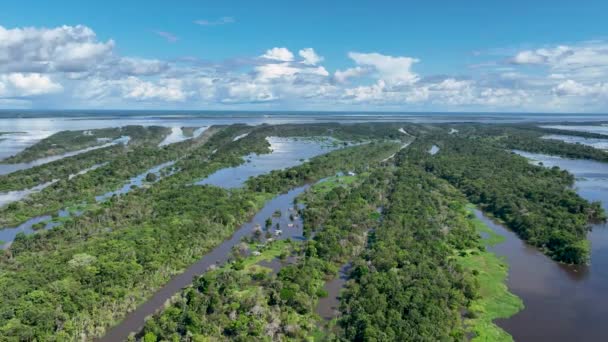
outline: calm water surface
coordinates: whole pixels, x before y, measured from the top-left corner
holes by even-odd
[[[32,234],[37,231],[32,227],[41,222],[46,223],[42,229],[50,229],[57,226],[61,223],[53,220],[52,215],[41,215],[30,219],[15,227],[4,227],[0,228],[0,250],[8,248],[12,242],[19,233]],[[95,197],[97,202],[102,202],[111,198],[112,196],[125,194],[135,188],[141,187],[145,184],[150,184],[150,182],[146,182],[145,178],[148,173],[154,173],[157,177],[154,182],[158,181],[162,178],[172,174],[175,170],[168,170],[175,162],[171,161],[156,166],[132,178],[128,181],[120,188]],[[72,213],[66,209],[62,209],[58,211],[57,216],[61,218],[66,218],[74,214],[79,215],[82,213],[77,211]],[[33,188],[23,192],[18,192],[21,198],[40,190]],[[105,162],[81,171],[78,174],[82,174],[105,165]],[[6,201],[13,200],[11,193],[6,193]],[[3,194],[0,194],[0,200],[3,200]],[[70,179],[76,176],[71,174]],[[45,187],[52,184],[44,184]]]
[[[271,200],[248,222],[244,224],[229,238],[203,257],[184,272],[174,277],[148,300],[133,311],[120,323],[108,331],[104,337],[98,340],[107,342],[124,341],[131,332],[139,332],[143,327],[146,317],[153,314],[162,308],[166,301],[192,283],[194,277],[201,275],[212,266],[225,263],[229,258],[232,248],[241,242],[242,238],[251,236],[258,225],[263,227],[266,219],[278,210],[282,213],[281,217],[274,219],[274,224],[278,223],[283,233],[278,236],[273,234],[275,239],[305,239],[302,235],[302,223],[299,219],[293,222],[288,217],[289,208],[293,208],[294,199],[310,186],[306,185],[277,196]],[[289,223],[293,223],[294,227],[288,227]]]
[[[103,144],[89,147],[84,149],[73,151],[67,152],[63,154],[56,155],[42,158],[29,162],[22,163],[4,164],[0,164],[0,175],[8,174],[14,172],[21,170],[28,169],[37,166],[45,164],[65,158],[85,153],[94,150],[108,147],[120,144],[127,145],[131,137],[124,136],[107,143]]]
[[[595,225],[588,236],[591,243],[591,264],[587,266],[568,266],[555,262],[521,240],[511,231],[483,216],[478,210],[475,214],[498,233],[506,237],[506,241],[491,248],[495,253],[506,258],[510,265],[509,276],[507,283],[510,290],[524,301],[525,309],[509,319],[498,320],[497,324],[506,330],[518,341],[608,341],[608,325],[605,320],[608,315],[608,228],[604,225]],[[575,160],[518,151],[516,152],[537,162],[542,162],[545,167],[558,166],[571,172],[577,177],[576,190],[583,197],[592,201],[601,200],[603,208],[608,210],[608,164],[581,160]]]
[[[129,125],[139,125],[148,126],[155,125],[169,127],[176,130],[175,136],[180,136],[181,127],[197,127],[243,123],[251,125],[297,123],[332,122],[354,123],[371,122],[393,122],[397,121],[419,123],[479,122],[484,123],[553,122],[581,122],[608,121],[608,114],[554,114],[482,113],[375,113],[287,112],[283,113],[241,112],[141,111],[77,111],[59,112],[43,111],[37,112],[12,110],[10,111],[0,111],[0,132],[11,132],[0,137],[0,160],[15,154],[42,139],[62,130],[78,130],[117,127]],[[587,126],[593,129],[598,126]]]
[[[195,184],[200,185],[213,185],[225,188],[235,188],[243,186],[246,180],[253,177],[268,173],[274,170],[278,170],[296,166],[301,164],[310,158],[327,153],[338,148],[330,142],[305,139],[299,139],[272,137],[266,138],[270,144],[271,153],[256,155],[258,154],[252,154],[245,157],[246,162],[235,167],[226,168],[219,170],[200,181]]]
[[[608,135],[608,125],[604,124],[598,125],[544,125],[540,127],[547,128],[564,130],[573,131],[584,132],[601,134]]]
[[[608,139],[588,138],[576,136],[560,135],[546,135],[541,138],[546,139],[559,140],[568,143],[585,145],[604,150],[608,149]]]

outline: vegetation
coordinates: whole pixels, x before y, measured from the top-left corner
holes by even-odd
[[[168,133],[168,128],[153,126],[148,127],[138,126],[127,126],[120,129],[115,129],[115,135],[122,136],[123,134],[130,137],[129,143],[126,147],[122,144],[93,150],[80,154],[4,175],[0,175],[0,192],[25,189],[57,179],[66,179],[84,169],[122,157],[131,152],[129,158],[139,154],[139,149],[149,156],[158,152],[157,145]],[[14,157],[8,159],[4,162],[22,162],[41,157],[51,151],[57,151],[52,145],[57,143],[69,150],[76,150],[80,148],[68,148],[72,134],[89,140],[96,137],[82,134],[86,131],[66,132],[70,134],[65,138],[63,132],[58,133],[30,147]]]
[[[269,146],[262,136],[252,134],[233,143],[232,138],[252,128],[244,126],[232,126],[216,132],[205,143],[194,147],[174,164],[180,171],[161,180],[148,188],[137,189],[104,203],[89,203],[82,216],[73,217],[54,229],[30,235],[19,235],[0,262],[0,336],[16,336],[21,339],[54,340],[72,339],[76,336],[100,336],[107,326],[116,322],[182,269],[191,264],[228,236],[272,195],[247,189],[226,190],[210,186],[191,186],[193,182],[221,168],[243,163],[242,156],[255,152],[266,152]],[[318,178],[329,176],[339,169],[354,165],[351,159],[367,164],[372,161],[361,158],[372,153],[376,161],[389,151],[381,152],[385,145],[369,144],[348,148],[350,159],[343,158],[343,151],[332,152],[325,162],[334,168],[324,167],[315,172]],[[296,168],[298,173],[308,168],[305,164]],[[173,150],[169,147],[160,150],[159,155]],[[309,163],[318,163],[315,158]]]
[[[142,144],[158,144],[164,137],[170,133],[170,129],[165,127],[153,126],[148,127],[138,126],[126,126],[124,127],[109,128],[74,131],[61,131],[41,140],[17,154],[4,160],[3,163],[23,163],[46,157],[64,154],[65,153],[101,145],[127,135],[130,139],[129,144],[137,145]]]
[[[476,297],[478,286],[472,276],[466,273],[453,257],[454,251],[461,252],[478,246],[477,235],[465,217],[464,200],[461,195],[447,184],[418,168],[402,163],[395,173],[394,186],[390,195],[382,224],[371,237],[372,242],[367,250],[353,262],[350,281],[343,295],[341,307],[342,316],[339,321],[341,339],[358,341],[377,340],[396,340],[401,341],[424,340],[463,340],[465,335],[460,316],[460,310]]]
[[[462,191],[470,200],[503,221],[526,241],[542,249],[556,260],[568,263],[581,264],[587,262],[589,255],[589,247],[586,238],[590,220],[603,219],[604,215],[599,203],[590,203],[578,196],[572,188],[574,179],[572,175],[557,168],[549,169],[529,164],[526,159],[479,139],[443,135],[445,136],[430,136],[425,140],[419,140],[411,146],[405,159],[422,166],[428,171],[448,181]],[[441,151],[435,155],[431,155],[426,152],[431,142],[441,146]]]
[[[466,126],[457,126],[459,130],[459,136],[464,136],[470,139],[481,139],[500,148],[512,150],[523,150],[536,153],[541,153],[559,156],[569,158],[595,160],[603,162],[608,162],[608,152],[589,146],[581,144],[574,144],[552,139],[544,139],[541,137],[551,134],[599,138],[606,139],[606,136],[598,134],[572,131],[541,128],[540,127],[525,125],[506,126],[496,125],[468,125]]]
[[[143,334],[152,341],[165,340],[206,339],[248,341],[252,339],[293,340],[303,340],[317,333],[318,318],[315,314],[316,301],[323,293],[324,280],[335,275],[338,265],[357,253],[365,243],[366,232],[378,223],[371,215],[387,186],[385,175],[379,172],[355,184],[354,180],[345,187],[335,185],[330,189],[324,182],[315,186],[301,199],[307,206],[304,212],[304,221],[309,230],[319,230],[314,239],[304,242],[275,242],[263,246],[258,255],[252,254],[244,258],[241,253],[234,253],[232,262],[222,268],[206,273],[194,282],[193,286],[185,290],[171,307],[147,322]],[[255,264],[262,259],[268,259],[281,255],[291,255],[295,262],[285,266],[275,275]],[[259,244],[253,243],[248,247],[252,250],[258,249]],[[317,191],[320,186],[324,191]],[[274,174],[280,178],[284,175]]]
[[[270,214],[268,228],[272,228],[278,219],[303,220],[305,240],[278,241],[269,232],[256,234],[236,246],[228,263],[205,273],[175,297],[173,302],[147,322],[141,336],[144,341],[251,340],[465,340],[467,336],[477,340],[509,340],[509,336],[491,322],[495,318],[506,317],[521,309],[521,301],[508,292],[504,284],[507,270],[505,263],[487,251],[484,246],[500,242],[496,234],[482,240],[478,232],[490,229],[473,218],[466,206],[471,201],[557,260],[581,264],[589,258],[585,237],[589,220],[604,218],[600,206],[583,200],[571,189],[575,178],[563,170],[537,167],[507,150],[516,147],[530,149],[542,135],[538,128],[512,126],[367,124],[346,125],[330,124],[259,126],[235,125],[209,128],[201,137],[158,148],[158,135],[126,148],[115,146],[94,151],[0,177],[0,189],[27,187],[55,177],[61,180],[39,193],[0,209],[0,224],[15,224],[33,216],[65,208],[82,213],[61,219],[58,227],[28,235],[20,234],[0,258],[0,340],[57,341],[81,339],[91,340],[113,324],[230,235],[273,197],[301,185],[315,184],[297,200],[298,211]],[[220,169],[241,164],[248,153],[269,153],[267,135],[318,139],[333,138],[346,146],[291,168],[248,179],[244,188],[228,189],[192,184]],[[348,262],[353,265],[340,299],[340,315],[328,325],[315,313],[319,298],[325,296],[324,283],[337,275],[339,267]],[[137,174],[143,174],[148,185],[98,203],[93,197],[115,189]],[[590,150],[545,141],[543,149],[579,157],[601,158]],[[172,172],[154,176],[148,168],[173,160]],[[276,274],[258,263],[276,258],[286,261]],[[104,166],[69,180],[69,174],[104,161]],[[427,152],[433,144],[441,149],[433,156]],[[450,127],[458,128],[458,134],[448,134]],[[414,143],[400,151],[402,145],[415,139]]]
[[[503,242],[504,238],[493,231],[470,212],[469,218],[479,233],[484,233],[488,237],[483,238],[480,248],[469,250],[458,256],[458,261],[467,272],[474,274],[479,285],[479,296],[470,303],[465,324],[467,330],[473,332],[475,335],[472,341],[512,341],[512,337],[492,322],[499,318],[508,318],[523,309],[523,301],[508,291],[505,281],[508,273],[508,265],[494,254],[484,248]]]

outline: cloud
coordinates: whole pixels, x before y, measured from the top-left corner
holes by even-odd
[[[316,65],[324,60],[324,58],[316,53],[313,48],[305,48],[298,51],[299,56],[303,58],[303,63],[307,65]]]
[[[274,47],[274,48],[267,50],[263,55],[259,56],[264,59],[275,61],[286,62],[290,62],[294,60],[294,57],[293,53],[286,48],[282,47]]]
[[[0,75],[0,96],[9,97],[19,97],[28,96],[49,94],[61,92],[64,88],[59,84],[52,81],[48,76],[35,73],[26,74],[20,73],[9,73],[11,74]]]
[[[608,83],[597,83],[589,85],[585,85],[575,81],[571,80],[567,80],[560,83],[555,87],[553,89],[553,93],[558,96],[562,96],[595,97],[604,97],[608,102]]]
[[[419,62],[419,59],[408,57],[396,57],[374,53],[365,53],[351,52],[347,55],[360,66],[369,67],[373,68],[378,75],[378,77],[390,85],[405,85],[414,83],[419,79],[418,75],[411,71],[412,64]]]
[[[63,26],[51,29],[30,27],[24,28],[6,29],[0,25],[0,70],[7,72],[75,72],[86,70],[110,56],[115,42],[111,40],[104,42],[98,41],[94,32],[86,26],[79,25],[77,26]]]
[[[337,70],[327,71],[324,58],[311,47],[302,47],[295,53],[285,47],[271,47],[263,53],[217,61],[192,57],[169,60],[119,55],[113,40],[100,40],[92,29],[81,25],[50,28],[0,28],[0,104],[13,107],[49,105],[100,108],[108,107],[137,108],[257,108],[340,109],[435,110],[466,110],[606,111],[608,105],[608,43],[600,41],[565,44],[518,50],[502,49],[500,55],[478,67],[459,70],[447,75],[421,74],[414,71],[414,64],[423,62],[414,57],[386,55],[379,51],[346,53],[348,63]],[[200,23],[204,25],[231,21],[221,19]]]
[[[357,67],[345,69],[346,70],[337,70],[334,74],[334,80],[339,83],[346,83],[349,79],[354,78],[360,77],[370,73],[371,69],[367,68],[363,68],[358,66]]]
[[[168,70],[169,68],[169,63],[162,61],[158,60],[137,58],[125,57],[118,60],[117,67],[120,73],[120,74],[136,76],[148,75],[156,75]]]
[[[261,81],[267,81],[280,78],[292,78],[299,74],[322,76],[328,76],[329,74],[325,68],[321,66],[317,67],[301,67],[295,66],[289,63],[271,63],[254,67],[257,74],[257,79]]]
[[[170,32],[164,31],[154,31],[155,34],[163,38],[168,42],[173,43],[177,42],[179,39],[180,38]]]
[[[200,19],[193,22],[196,24],[202,26],[215,26],[222,25],[231,24],[236,22],[235,18],[229,16],[225,16],[220,18],[216,20],[212,20]]]
[[[102,100],[108,98],[116,97],[138,101],[145,101],[150,100],[157,101],[180,102],[187,99],[188,93],[184,88],[184,81],[177,79],[161,79],[155,82],[143,80],[134,76],[130,76],[125,78],[114,80],[110,80],[95,78],[86,81],[83,87],[79,89],[78,97],[87,100]]]
[[[550,69],[554,73],[564,74],[571,77],[584,78],[588,80],[608,77],[608,43],[600,41],[586,42],[575,45],[560,45],[552,47],[548,47],[532,50],[525,50],[519,52],[509,59],[512,64],[519,65],[531,65],[544,66]]]

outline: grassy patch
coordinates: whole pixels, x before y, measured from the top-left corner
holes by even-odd
[[[475,205],[468,203],[467,208],[470,213],[471,220],[477,232],[483,237],[483,241],[486,246],[493,246],[503,242],[505,239],[505,237],[495,232],[482,221],[478,219],[474,216],[473,211],[476,208]]]
[[[257,264],[262,261],[270,261],[275,258],[278,258],[283,252],[288,250],[290,243],[285,240],[277,240],[267,245],[263,249],[259,250],[260,254],[256,256],[252,255],[243,260],[243,265],[247,271],[250,271],[250,273],[255,273],[256,268],[262,268]],[[252,245],[252,250],[255,250],[254,245]]]
[[[316,194],[320,194],[327,193],[337,187],[342,186],[346,186],[350,185],[355,182],[358,178],[358,176],[333,176],[325,179],[324,181],[317,184],[312,187],[312,191]]]
[[[462,266],[474,274],[479,284],[479,298],[472,302],[469,308],[471,318],[467,318],[465,323],[475,335],[472,341],[513,341],[512,337],[506,332],[492,322],[496,319],[510,317],[523,309],[524,305],[520,298],[509,292],[505,282],[508,272],[508,265],[501,259],[493,253],[485,251],[483,252],[469,253],[465,256],[459,257],[459,261]],[[479,219],[472,217],[470,219],[479,233],[483,233],[487,236],[483,240],[484,245],[489,246],[502,242],[504,238],[493,231]]]

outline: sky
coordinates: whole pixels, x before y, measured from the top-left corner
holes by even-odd
[[[249,110],[548,112],[608,112],[608,1],[517,0],[503,1],[381,1],[316,1],[240,1],[166,0],[130,1],[5,0],[0,5],[0,108],[65,109],[148,109]]]

